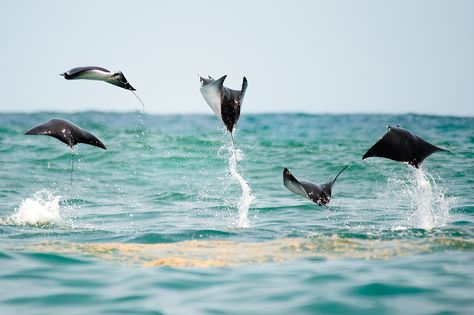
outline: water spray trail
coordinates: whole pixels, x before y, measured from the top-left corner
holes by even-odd
[[[432,175],[424,171],[422,167],[414,170],[414,195],[417,208],[416,209],[416,213],[418,217],[418,226],[428,230],[437,227],[445,226],[449,220],[449,210],[454,200],[446,197],[443,188],[437,184]]]
[[[240,186],[242,193],[238,205],[239,217],[237,223],[238,227],[245,228],[249,226],[248,214],[248,210],[250,205],[254,198],[251,194],[251,191],[249,186],[242,176],[238,173],[237,166],[237,160],[241,160],[242,158],[241,154],[235,149],[234,145],[233,136],[232,139],[232,145],[230,149],[232,151],[229,159],[229,167],[231,174],[238,182]]]
[[[137,99],[138,99],[142,106],[142,109],[138,111],[138,117],[137,115],[138,121],[137,130],[136,134],[136,138],[143,138],[146,136],[145,131],[145,123],[142,116],[143,115],[145,111],[145,107],[144,103],[138,95],[138,94],[133,91],[131,91]],[[142,140],[144,145],[148,147],[148,151],[152,152],[153,150],[149,144],[148,145],[146,141]],[[140,132],[139,128],[140,129],[142,130]]]
[[[421,168],[418,169],[415,169],[415,179],[417,195],[417,202],[418,200],[417,209],[417,215],[418,213],[420,227],[424,229],[432,229],[435,225],[435,217],[432,206],[433,193],[431,184],[427,177]]]
[[[232,145],[231,149],[233,152],[234,157],[235,161],[237,161],[237,159],[235,147],[235,142],[234,137],[232,132],[230,133],[231,137]],[[236,163],[238,162],[234,162]]]
[[[71,168],[70,177],[71,185],[73,181],[73,177],[74,161],[74,147],[72,147],[70,151],[71,155]]]
[[[70,180],[72,184],[73,181],[73,175],[74,161],[73,152],[71,152],[71,167]]]

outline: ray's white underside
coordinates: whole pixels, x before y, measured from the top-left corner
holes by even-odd
[[[291,191],[297,194],[309,199],[308,195],[302,185],[298,182],[292,181],[286,178],[284,180],[284,185]]]
[[[114,74],[113,72],[106,72],[98,70],[91,70],[81,73],[78,77],[77,75],[76,79],[98,80],[103,81],[109,81],[110,79]]]
[[[207,103],[219,118],[223,123],[222,117],[221,108],[221,90],[218,85],[218,81],[214,81],[213,83],[201,87],[200,91],[204,98]]]

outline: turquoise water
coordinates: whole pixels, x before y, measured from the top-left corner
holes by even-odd
[[[234,156],[228,135],[212,115],[164,116],[86,112],[73,114],[52,113],[0,114],[0,314],[374,314],[472,314],[474,310],[474,119],[415,115],[316,115],[294,114],[242,115],[235,136],[237,151]],[[374,158],[361,161],[362,154],[385,133],[385,124],[398,124],[434,144],[452,151],[430,155],[419,171],[401,163]],[[74,151],[74,181],[70,182],[71,153],[65,145],[50,137],[22,135],[26,130],[53,117],[68,119],[90,131],[104,142],[108,151],[81,144]],[[350,167],[341,175],[333,189],[333,197],[328,207],[320,207],[286,189],[282,183],[282,171],[285,166],[299,179],[320,183],[329,182],[346,163]]]

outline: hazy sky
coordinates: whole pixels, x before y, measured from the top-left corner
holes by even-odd
[[[152,113],[213,113],[200,95],[198,74],[219,77],[227,73],[226,87],[240,89],[242,77],[247,76],[249,84],[242,112],[297,112],[333,113],[375,112],[402,113],[408,112],[474,116],[474,1],[380,1],[205,1],[68,1],[0,0],[0,54],[1,60],[0,87],[0,111],[35,111],[39,110],[80,111],[84,110],[127,111],[139,109],[139,104],[130,92],[102,82],[90,81],[66,81],[58,74],[74,67],[95,65],[114,70],[122,70]]]

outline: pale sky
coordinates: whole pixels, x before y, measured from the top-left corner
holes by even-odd
[[[343,113],[420,113],[474,116],[474,1],[381,1],[258,1],[254,0],[230,1],[100,1],[0,0],[0,50],[1,64],[0,85],[0,112],[28,112],[46,110],[71,112],[88,110],[109,111],[132,111],[141,108],[131,92],[102,82],[78,80],[68,81],[58,75],[74,67],[94,65],[114,70],[122,70],[145,103],[149,113],[213,113],[200,94],[198,75],[211,75],[216,78],[228,74],[225,86],[239,90],[244,74],[248,79],[249,85],[242,109],[242,113],[273,112]]]

